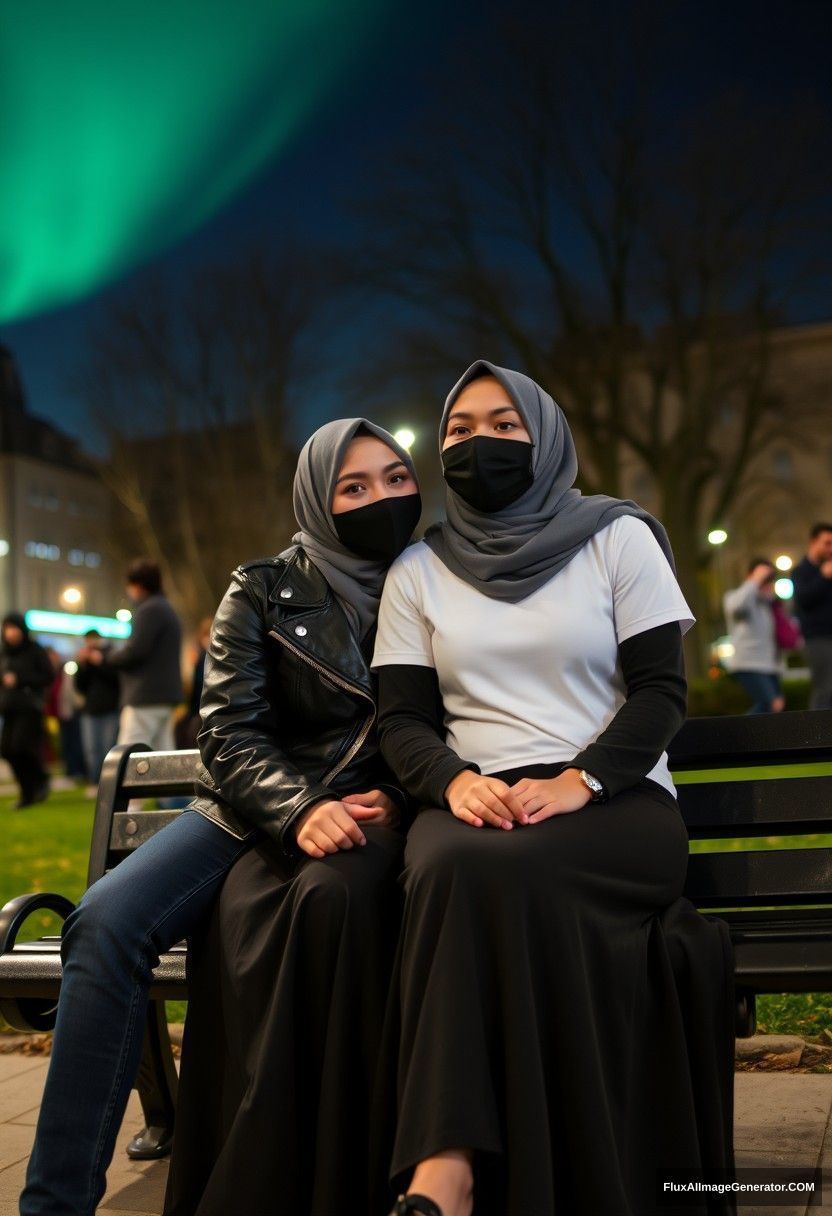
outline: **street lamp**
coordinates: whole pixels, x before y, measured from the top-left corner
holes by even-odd
[[[409,451],[416,439],[416,434],[411,428],[404,427],[397,430],[394,434],[394,438],[399,445],[406,450]]]
[[[775,565],[778,570],[786,572],[792,569],[793,565],[793,560],[787,555],[778,555],[775,560]]]
[[[73,586],[68,586],[62,592],[60,598],[62,603],[69,608],[76,608],[81,604],[83,597],[80,589]]]

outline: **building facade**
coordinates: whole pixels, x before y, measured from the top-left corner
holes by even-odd
[[[113,556],[109,542],[112,508],[110,494],[75,442],[56,427],[28,412],[21,382],[10,352],[0,345],[0,613],[11,611],[89,615],[112,618],[123,605],[123,573]]]

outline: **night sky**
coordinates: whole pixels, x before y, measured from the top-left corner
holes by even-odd
[[[40,43],[23,21],[5,19],[22,10],[13,0],[0,0],[4,37],[0,57],[0,158],[7,204],[0,213],[0,341],[11,348],[19,363],[32,411],[84,435],[84,407],[70,387],[84,361],[90,328],[147,273],[161,274],[174,286],[198,267],[229,261],[253,247],[267,249],[291,230],[295,240],[325,241],[348,255],[363,234],[352,204],[386,178],[400,151],[423,137],[423,117],[435,109],[463,61],[477,88],[490,89],[490,69],[477,78],[478,65],[493,52],[505,6],[461,0],[410,5],[384,0],[346,5],[317,0],[180,3],[172,8],[197,20],[200,32],[190,40],[180,90],[164,91],[164,55],[110,26],[135,8],[81,0],[74,7],[52,0],[36,8],[42,31],[45,11],[84,10],[92,26],[80,21]],[[739,91],[763,108],[807,98],[832,117],[832,76],[828,64],[832,5],[823,0],[763,4],[702,1],[656,6],[675,26],[674,49],[665,65],[659,102],[669,130],[725,88]],[[48,193],[56,172],[68,173],[88,200],[100,189],[101,208],[86,216],[63,215],[64,231],[48,233],[47,257],[67,257],[60,307],[38,303],[44,243],[31,240],[32,215],[39,216],[39,190]],[[81,255],[123,218],[122,208],[132,215],[108,268],[86,276]],[[133,113],[146,120],[149,142],[162,129],[165,139],[156,159],[120,140],[117,126]],[[72,79],[85,65],[73,52],[73,40],[107,66],[97,100]],[[544,12],[552,40],[568,17],[568,6],[514,1],[512,13]],[[799,302],[794,321],[832,317],[832,302],[815,292]],[[237,38],[227,56],[229,13],[251,20],[250,38]],[[187,22],[167,31],[160,21],[156,39],[188,39]],[[595,3],[600,38],[609,35],[603,3]],[[171,106],[169,127],[152,125],[152,108],[166,120],[165,105]],[[142,144],[142,125],[129,127],[131,140]],[[468,131],[467,139],[488,141],[485,131]],[[76,149],[67,146],[67,129],[78,139]],[[180,114],[174,103],[185,96],[188,104]],[[351,27],[337,15],[350,11]],[[29,107],[42,107],[35,123]],[[84,154],[95,139],[96,154]],[[171,189],[158,192],[160,178]]]

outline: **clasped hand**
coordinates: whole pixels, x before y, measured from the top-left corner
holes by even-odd
[[[297,845],[311,857],[316,858],[366,844],[366,838],[358,823],[366,822],[389,827],[395,826],[399,817],[399,809],[395,802],[381,790],[375,789],[367,792],[347,795],[341,800],[322,801],[315,804],[302,817],[296,830]]]
[[[510,831],[515,824],[530,825],[539,823],[554,815],[574,812],[584,807],[590,800],[590,793],[580,778],[576,769],[566,769],[556,777],[547,779],[524,778],[510,787],[500,779],[479,775],[468,769],[458,774],[448,785],[445,796],[452,813],[464,822],[476,827],[487,825]]]

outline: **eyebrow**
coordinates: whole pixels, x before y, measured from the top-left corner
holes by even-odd
[[[360,471],[356,472],[351,472],[341,475],[336,482],[336,488],[342,481],[361,479],[369,479],[370,475],[367,472]],[[382,474],[387,474],[399,468],[402,468],[409,472],[404,461],[397,460],[385,466],[382,470]]]
[[[497,407],[489,411],[488,417],[493,417],[507,413],[515,413],[519,418],[521,416],[516,406],[512,405],[504,405],[506,406]],[[453,411],[448,418],[448,423],[455,419],[461,419],[470,420],[473,416],[471,413],[463,411]]]

